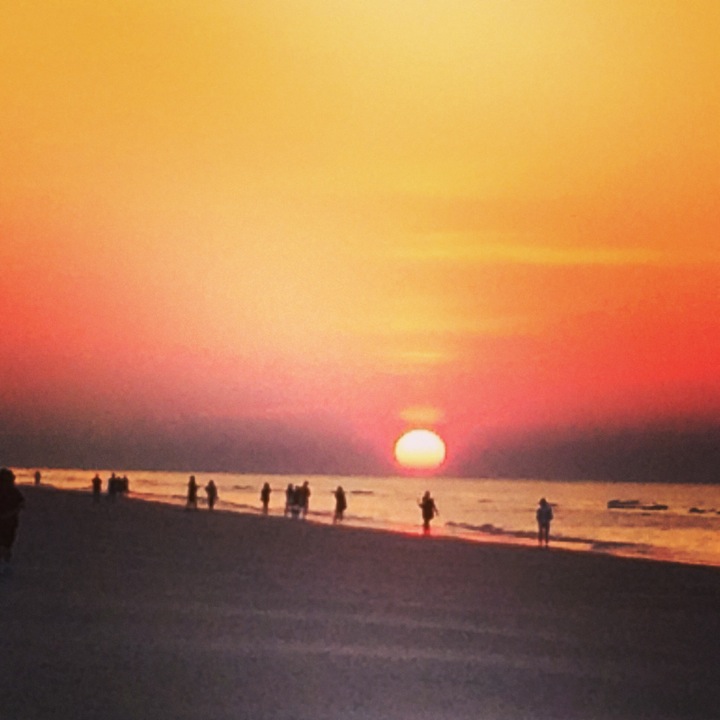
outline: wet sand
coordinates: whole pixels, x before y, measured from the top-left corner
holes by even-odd
[[[720,718],[720,570],[539,549],[481,544],[318,525],[277,518],[180,509],[125,499],[94,505],[89,495],[22,486],[27,503],[17,540],[13,575],[0,579],[0,719],[7,720],[58,718],[149,719],[409,719],[700,718]]]

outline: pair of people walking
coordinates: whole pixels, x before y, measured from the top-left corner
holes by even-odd
[[[310,486],[307,480],[301,485],[288,484],[286,491],[286,501],[284,513],[285,517],[289,515],[294,518],[301,517],[305,519],[309,510],[309,501],[311,494]]]
[[[191,509],[196,510],[198,506],[198,492],[199,488],[195,476],[191,475],[188,482],[187,493],[186,509]],[[218,490],[214,480],[210,479],[205,487],[208,509],[212,511],[218,499]]]

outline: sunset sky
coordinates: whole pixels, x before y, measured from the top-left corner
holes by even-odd
[[[50,0],[6,3],[0,23],[0,417],[6,454],[22,442],[35,463],[52,462],[59,442],[135,437],[222,435],[226,443],[292,446],[298,452],[328,453],[350,472],[359,454],[389,463],[395,439],[408,427],[432,427],[447,440],[449,473],[492,437],[534,430],[631,426],[677,418],[720,419],[720,4],[712,0],[265,0],[256,3],[226,0]]]

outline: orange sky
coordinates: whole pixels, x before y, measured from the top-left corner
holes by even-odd
[[[341,426],[383,455],[406,426],[429,425],[445,434],[450,456],[470,446],[489,429],[620,423],[685,416],[716,417],[720,406],[720,131],[720,3],[699,1],[503,0],[198,2],[52,0],[7,5],[0,28],[0,248],[1,286],[0,409],[6,425],[14,418],[53,418],[59,424],[93,416],[111,423],[150,418],[160,423],[188,416]]]

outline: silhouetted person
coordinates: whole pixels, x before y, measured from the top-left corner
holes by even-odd
[[[35,485],[40,485],[41,483],[41,473],[38,469],[34,475],[34,481]]]
[[[439,514],[439,512],[435,503],[431,496],[429,491],[426,491],[422,499],[418,504],[421,509],[423,524],[423,529],[425,533],[429,533],[430,529],[430,523],[435,516]]]
[[[551,506],[544,497],[539,501],[539,505],[536,513],[536,517],[538,525],[538,545],[548,547],[549,543],[550,524],[553,518],[553,511]]]
[[[298,499],[298,503],[303,519],[305,519],[307,515],[309,508],[309,500],[311,493],[308,481],[305,481],[300,489],[300,491]]]
[[[285,494],[286,500],[284,512],[284,516],[287,516],[292,513],[293,507],[295,503],[295,489],[292,483],[289,483],[286,489]]]
[[[303,489],[301,485],[296,485],[294,489],[293,498],[291,508],[291,513],[293,518],[298,518],[300,514],[302,508],[303,502]]]
[[[118,490],[118,478],[114,472],[113,472],[108,480],[107,490],[109,499],[114,501]]]
[[[97,473],[91,481],[92,485],[92,491],[93,499],[96,503],[100,502],[102,487],[102,481],[99,475]]]
[[[343,520],[344,513],[347,508],[347,502],[345,492],[342,486],[338,486],[334,493],[336,501],[334,517],[333,521],[336,523]]]
[[[123,477],[118,479],[118,492],[121,494],[127,494],[129,491],[129,478],[125,475]]]
[[[24,505],[24,498],[15,485],[15,475],[9,468],[1,468],[0,473],[0,574],[4,574],[10,563],[12,550],[16,535],[19,521],[19,514]]]
[[[263,514],[268,514],[269,508],[269,504],[271,492],[271,488],[269,483],[265,482],[261,490],[260,497],[262,505],[262,510]]]
[[[205,491],[207,496],[207,501],[208,509],[212,511],[215,505],[218,498],[218,491],[216,485],[211,478],[205,487]]]
[[[187,488],[187,498],[186,509],[197,509],[197,498],[198,486],[194,475],[190,475]]]

